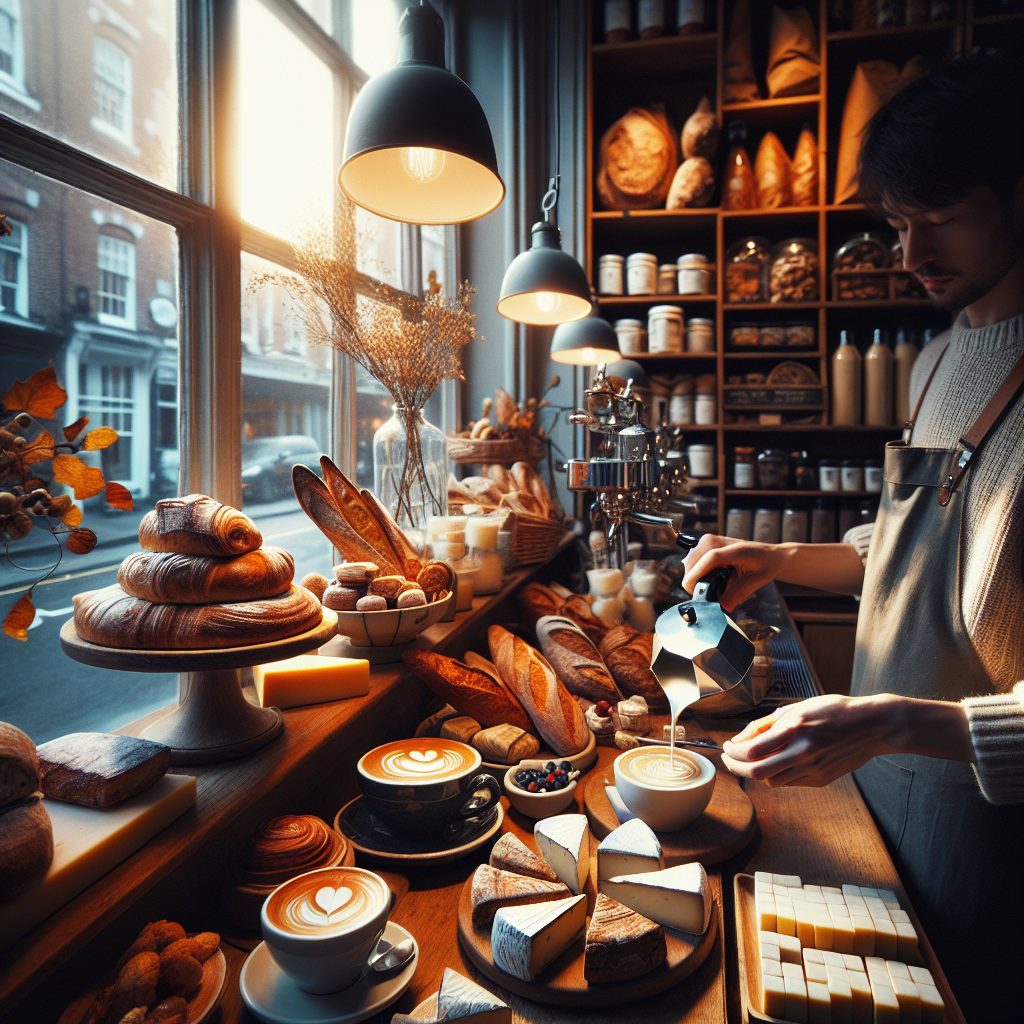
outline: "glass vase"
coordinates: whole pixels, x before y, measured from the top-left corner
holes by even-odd
[[[447,493],[448,463],[447,441],[443,432],[425,419],[422,409],[406,409],[395,404],[391,418],[375,432],[373,444],[374,468],[374,491],[413,543],[421,549],[426,538],[427,516],[445,516],[448,508]]]

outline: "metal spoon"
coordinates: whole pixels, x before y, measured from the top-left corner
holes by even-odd
[[[676,738],[676,746],[686,746],[709,750],[722,751],[723,748],[710,741],[700,740],[688,740]],[[670,746],[670,740],[651,737],[645,737],[641,736],[637,738],[640,744],[645,745]]]
[[[370,966],[373,970],[381,972],[398,968],[408,962],[413,956],[415,952],[415,942],[411,939],[406,939],[392,947],[383,941],[370,961]],[[380,946],[387,946],[383,951]]]

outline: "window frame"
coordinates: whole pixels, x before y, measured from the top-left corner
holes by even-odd
[[[133,112],[134,67],[131,55],[106,36],[101,34],[95,34],[93,46],[93,82],[95,109],[90,121],[93,129],[124,144],[134,151],[134,135]],[[109,87],[122,90],[121,111],[122,124],[120,128],[111,121],[100,115],[101,105],[99,101],[99,82],[105,83]],[[122,68],[126,73],[124,83],[118,83],[111,78],[100,73],[101,63],[100,50],[105,47],[117,54],[119,60],[123,61]]]
[[[16,226],[19,230],[19,244],[17,250],[10,243],[10,236],[0,237],[0,250],[17,253],[17,261],[16,278],[14,283],[15,293],[15,304],[13,309],[4,306],[0,297],[0,320],[16,318],[20,321],[29,319],[29,266],[28,262],[29,244],[29,224],[8,217],[8,222],[12,227]]]
[[[21,0],[0,0],[0,4],[14,23],[12,58],[12,69],[9,73],[0,69],[0,92],[34,111],[40,110],[40,104],[27,93],[24,76],[24,38]]]
[[[102,232],[97,235],[97,268],[99,275],[96,294],[98,303],[97,320],[102,325],[136,329],[136,248],[134,243]],[[101,310],[104,300],[107,296],[115,302],[120,299],[116,292],[103,291],[104,273],[114,274],[125,279],[125,293],[123,297],[125,311],[123,316]],[[116,270],[104,266],[104,249],[112,246],[125,247],[121,254],[124,259],[127,273],[123,274]]]

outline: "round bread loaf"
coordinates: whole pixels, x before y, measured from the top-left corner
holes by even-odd
[[[33,800],[5,809],[0,815],[0,865],[4,866],[0,874],[0,906],[20,894],[45,875],[53,858],[53,845],[52,826],[47,812],[40,800]]]
[[[7,722],[0,722],[0,808],[28,799],[40,788],[36,747],[30,738],[21,730]]]
[[[158,502],[155,509],[144,516],[140,524],[139,537],[140,546],[149,551],[224,557],[231,557],[255,550],[262,545],[261,532],[250,519],[238,510],[220,503],[205,495],[192,494],[181,498],[165,499]]]
[[[678,162],[675,133],[670,130],[663,111],[632,108],[611,126],[602,137],[600,148],[599,194],[604,204],[614,209],[637,209],[658,207],[664,203]]]
[[[129,595],[155,603],[190,604],[245,601],[275,596],[287,590],[294,574],[294,560],[290,553],[280,548],[264,547],[234,558],[224,559],[167,552],[135,552],[123,561],[118,572],[118,584]]]
[[[105,589],[74,595],[74,626],[82,640],[105,647],[160,650],[216,649],[272,642],[306,632],[319,624],[323,614],[321,606],[313,594],[292,584],[285,593],[275,597],[243,602],[188,605],[149,602],[127,594],[115,584]]]

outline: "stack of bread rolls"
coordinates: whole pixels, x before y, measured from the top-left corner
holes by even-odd
[[[294,561],[283,549],[262,546],[262,536],[254,523],[240,512],[205,495],[195,494],[161,501],[143,519],[138,534],[142,551],[128,556],[121,564],[116,585],[74,596],[74,625],[81,639],[106,647],[144,649],[207,649],[243,646],[289,638],[315,628],[323,618],[320,605],[309,592],[293,585]]]

